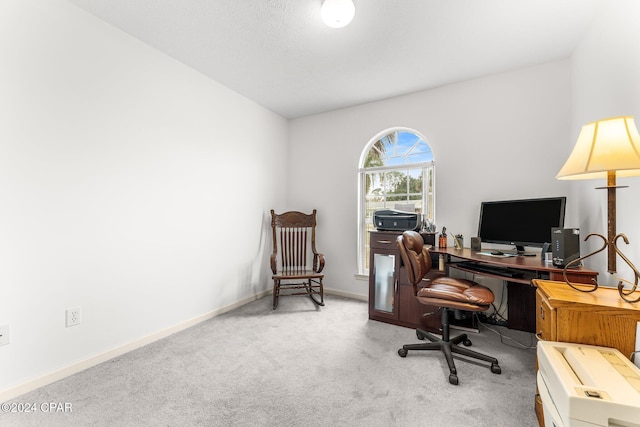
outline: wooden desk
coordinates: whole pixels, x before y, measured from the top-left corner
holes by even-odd
[[[445,268],[454,268],[459,270],[507,281],[508,328],[532,332],[536,332],[536,318],[535,314],[536,296],[536,289],[531,280],[551,280],[564,281],[562,269],[542,261],[540,256],[531,257],[527,256],[498,257],[479,253],[468,248],[456,249],[452,247],[438,248],[433,247],[431,251],[445,257]],[[455,259],[471,261],[480,264],[505,268],[523,275],[521,277],[508,277],[456,265]],[[591,283],[592,279],[597,277],[597,272],[582,267],[569,270],[567,276],[573,283]]]
[[[562,280],[562,270],[541,261],[540,256],[532,257],[521,256],[504,258],[483,255],[469,249],[439,248],[435,247],[435,233],[424,233],[423,237],[426,243],[431,245],[430,251],[435,258],[432,269],[428,276],[431,279],[444,275],[446,271],[439,271],[437,256],[446,257],[447,266],[474,273],[487,277],[492,277],[507,281],[508,293],[508,328],[535,332],[535,288],[531,283],[532,279]],[[412,328],[422,328],[439,334],[440,322],[439,316],[422,316],[437,309],[420,304],[413,293],[413,287],[408,281],[405,270],[401,265],[399,252],[396,246],[396,238],[402,232],[370,231],[369,293],[369,318],[375,320]],[[455,267],[453,259],[462,259],[487,264],[516,269],[525,273],[523,278],[510,278],[472,270]],[[577,283],[588,283],[598,272],[581,268],[571,269],[570,280]]]
[[[509,281],[526,284],[530,284],[531,280],[536,279],[542,279],[558,281],[564,281],[563,276],[563,269],[544,262],[539,255],[533,257],[529,256],[521,256],[499,257],[488,255],[484,255],[468,248],[456,249],[452,247],[442,248],[432,247],[430,251],[436,253],[452,258],[457,258],[495,266],[513,269],[524,273],[524,278],[508,278]],[[591,283],[591,279],[596,277],[598,272],[581,267],[576,268],[571,268],[568,272],[568,277],[572,282],[581,283]],[[486,276],[506,279],[504,276],[481,273]],[[459,268],[468,272],[474,270]],[[450,259],[446,262],[450,265]]]

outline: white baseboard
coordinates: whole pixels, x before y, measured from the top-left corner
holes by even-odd
[[[159,340],[197,324],[235,309],[272,293],[271,288],[256,295],[202,315],[118,347],[90,357],[57,370],[51,372],[0,392],[0,403],[8,401],[27,393],[65,378],[124,354]],[[369,297],[361,295],[326,288],[324,293],[363,301],[367,301]]]
[[[364,301],[368,301],[368,295],[362,295],[345,292],[332,289],[325,288],[324,290],[326,294],[335,295],[347,298]]]
[[[273,290],[266,290],[256,295],[237,302],[194,318],[113,349],[106,351],[52,372],[46,374],[0,392],[0,403],[5,402],[32,391],[92,367],[109,360],[188,328],[202,322],[230,311],[270,294]]]

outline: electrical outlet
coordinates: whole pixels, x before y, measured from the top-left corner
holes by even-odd
[[[0,325],[0,346],[9,344],[10,342],[10,326],[7,324],[3,325]]]
[[[66,327],[69,327],[77,325],[81,323],[81,308],[79,307],[73,307],[75,308],[70,308],[66,309]]]

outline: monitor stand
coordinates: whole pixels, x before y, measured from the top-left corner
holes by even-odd
[[[516,254],[519,256],[525,256],[532,257],[537,255],[536,253],[532,252],[527,252],[525,251],[525,247],[520,245],[515,245],[516,247]]]

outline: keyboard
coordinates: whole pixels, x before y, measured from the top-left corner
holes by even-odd
[[[524,272],[508,268],[489,265],[480,263],[463,261],[451,265],[461,267],[470,270],[492,274],[505,277],[516,278],[520,278],[524,276]]]

